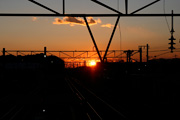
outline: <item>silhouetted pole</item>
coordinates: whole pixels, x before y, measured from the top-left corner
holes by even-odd
[[[94,45],[98,54],[99,58],[101,62],[103,61],[101,57],[100,53],[95,40],[91,30],[88,22],[85,16],[84,19],[84,20],[88,29],[90,35]]]
[[[128,64],[129,60],[129,52],[128,51],[124,51],[125,54],[126,52],[126,61]]]
[[[126,54],[127,55],[126,60],[127,64],[128,62],[128,57],[129,59],[128,55],[128,51]]]
[[[118,16],[118,17],[115,24],[114,28],[112,33],[108,44],[103,58],[103,63],[106,58],[107,53],[109,49],[111,43],[115,32],[120,18],[120,16]]]
[[[128,0],[125,0],[125,9],[127,15],[128,13]]]
[[[131,62],[131,56],[133,51],[129,50],[128,52],[129,56],[129,62]]]
[[[149,46],[148,43],[146,47],[147,49],[147,53],[146,58],[147,56],[147,63],[149,60]]]
[[[129,49],[128,51],[124,51],[126,54],[126,58],[127,56],[126,61],[128,64],[129,60],[129,51],[128,53]]]
[[[44,47],[44,57],[46,57],[47,49],[48,48]]]
[[[4,47],[3,50],[3,57],[5,57],[5,52],[6,52]]]
[[[174,21],[173,14],[174,14],[172,9],[172,28],[170,32],[171,32],[171,38],[168,40],[172,41],[168,44],[172,45],[168,48],[171,49],[171,53],[173,53],[174,48],[175,50],[174,44],[177,44],[173,42],[175,41],[173,40],[176,40],[173,35],[175,31],[174,30]]]
[[[63,14],[65,14],[65,0],[63,0]]]
[[[128,59],[130,58],[129,49],[127,52],[127,62],[128,64],[130,60]]]
[[[123,52],[127,54],[127,62],[131,62],[131,56],[134,51],[135,50],[128,50]]]
[[[140,63],[142,63],[142,47],[139,48],[140,58]]]

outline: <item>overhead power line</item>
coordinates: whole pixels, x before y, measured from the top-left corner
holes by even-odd
[[[169,49],[165,49],[167,50],[158,50],[148,51],[151,52],[160,52],[165,51],[169,51]]]
[[[163,0],[163,8],[164,14],[166,14],[166,2],[167,1]],[[165,16],[165,20],[169,31],[170,33],[170,26],[168,22],[167,17]]]

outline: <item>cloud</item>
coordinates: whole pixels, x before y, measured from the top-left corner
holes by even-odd
[[[78,25],[80,25],[85,26],[86,24],[84,20],[84,19],[77,17],[64,17],[63,19],[55,18],[53,24],[57,25],[68,24],[71,26]],[[102,22],[101,21],[100,19],[95,20],[95,19],[92,18],[94,17],[88,17],[87,20],[90,26],[93,25],[95,25]]]
[[[101,27],[105,27],[110,28],[114,26],[115,25],[113,25],[109,23],[107,24],[101,25]]]
[[[38,18],[36,17],[32,17],[32,21],[37,21]]]

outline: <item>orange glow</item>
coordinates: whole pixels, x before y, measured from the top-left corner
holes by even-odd
[[[101,25],[101,27],[104,27],[111,28],[115,25],[113,25],[109,23],[107,24]]]
[[[96,63],[93,59],[91,62],[90,60],[89,66],[96,66]]]

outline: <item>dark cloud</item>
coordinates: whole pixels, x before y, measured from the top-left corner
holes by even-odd
[[[78,25],[82,25],[85,26],[85,22],[84,19],[77,17],[65,17],[62,19],[57,18],[53,19],[56,20],[52,23],[55,24],[59,25],[64,24],[70,24],[70,26]],[[89,24],[90,25],[94,25],[102,22],[101,21],[100,19],[96,20],[93,19],[93,17],[88,17],[87,20]]]

